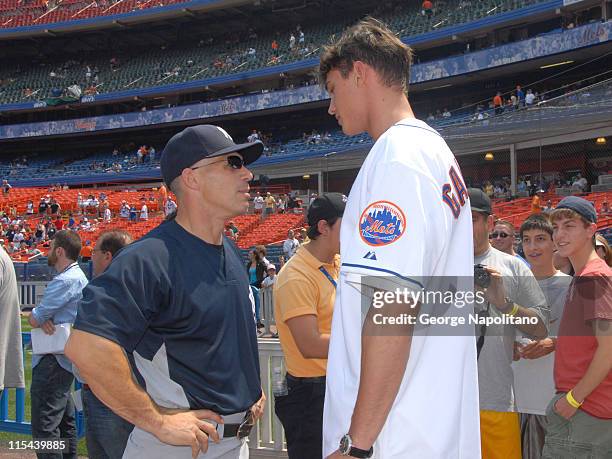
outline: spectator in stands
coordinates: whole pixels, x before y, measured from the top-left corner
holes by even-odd
[[[171,198],[169,197],[166,201],[164,208],[164,214],[167,219],[169,217],[176,212],[177,206],[176,202]]]
[[[444,118],[450,118],[452,116],[450,112],[447,108],[444,108],[444,110],[442,116]]]
[[[517,104],[520,106],[524,107],[525,105],[525,94],[520,85],[517,85],[516,88],[516,92]]]
[[[94,458],[120,458],[122,455],[133,427],[134,426],[116,414],[100,401],[91,390],[87,382],[83,381],[82,395],[83,403],[83,408],[86,424],[86,442],[89,455]],[[97,241],[91,257],[93,277],[99,277],[108,267],[118,251],[132,242],[132,238],[130,234],[122,230],[110,230],[101,234]]]
[[[260,192],[257,192],[255,198],[253,199],[254,207],[254,212],[257,214],[261,214],[264,206],[264,199],[260,194]]]
[[[325,379],[333,308],[340,263],[340,227],[345,205],[345,197],[339,193],[330,193],[315,200],[309,208],[307,217],[311,242],[301,247],[293,258],[289,260],[279,275],[274,293],[274,314],[287,369],[286,380],[288,394],[275,397],[275,412],[284,427],[289,457],[322,458],[323,407],[325,396]]]
[[[230,229],[233,234],[233,238],[234,240],[238,240],[239,233],[239,229],[236,227],[234,222],[232,221],[231,220],[228,224],[229,229]]]
[[[266,258],[267,254],[267,250],[265,245],[258,245],[254,247],[254,249],[259,255],[263,263],[267,266],[271,264],[269,260]]]
[[[429,0],[424,0],[422,3],[422,8],[421,13],[423,16],[427,15],[429,19],[430,18],[431,18],[433,14],[433,3]]]
[[[300,232],[298,239],[300,243],[300,245],[306,244],[306,243],[310,242],[310,240],[308,236],[308,232],[306,228],[302,228],[301,227]]]
[[[50,213],[53,216],[57,216],[61,210],[61,207],[59,203],[53,198],[52,198],[49,205]]]
[[[142,205],[140,212],[140,220],[148,220],[148,208],[146,204],[146,200],[142,199],[141,201]]]
[[[85,244],[82,248],[80,253],[81,257],[81,261],[85,263],[90,261],[92,257],[93,252],[93,248],[91,245],[91,241],[86,239]]]
[[[287,204],[287,198],[285,194],[280,194],[278,199],[277,202],[277,212],[280,214],[286,213],[285,212]]]
[[[32,199],[27,202],[26,209],[26,215],[33,215],[34,213],[34,207]]]
[[[164,181],[179,199],[176,218],[161,224],[146,236],[123,249],[103,274],[92,280],[92,286],[86,290],[66,351],[101,401],[135,425],[122,456],[133,458],[198,456],[202,448],[207,456],[235,459],[249,455],[246,439],[253,424],[262,414],[263,400],[257,355],[257,345],[248,280],[238,249],[222,237],[223,222],[246,212],[248,205],[244,192],[253,176],[243,165],[251,163],[262,154],[261,144],[236,145],[228,134],[215,126],[199,125],[189,128],[173,137],[164,148],[161,165]],[[141,388],[133,378],[126,353],[130,353],[137,361],[144,384]],[[215,427],[219,423],[224,423],[221,441]],[[188,323],[179,323],[185,311]],[[224,278],[223,271],[231,277],[231,282]],[[158,371],[160,364],[170,371]],[[143,313],[150,317],[143,321]]]
[[[256,129],[253,129],[250,135],[248,136],[247,141],[250,142],[254,142],[261,139]]]
[[[46,236],[46,230],[43,224],[39,223],[36,228],[35,235],[35,242],[40,242],[44,240]]]
[[[276,269],[275,265],[271,264],[268,264],[266,270],[267,275],[262,282],[262,288],[266,288],[271,289],[273,288],[276,282]],[[270,294],[272,293],[270,289]]]
[[[598,256],[605,261],[608,266],[612,267],[612,250],[609,245],[605,237],[601,234],[597,233],[595,236],[595,250]]]
[[[289,42],[289,49],[290,51],[294,51],[295,47],[296,40],[294,34],[292,33],[290,33]]]
[[[582,176],[579,172],[572,184],[572,186],[577,188],[584,192],[586,192],[588,187],[588,183],[587,179]]]
[[[498,91],[496,95],[494,96],[493,101],[493,106],[495,111],[495,115],[500,115],[503,111],[503,101],[502,97],[501,92]]]
[[[58,214],[53,224],[58,231],[60,231],[63,229],[64,225],[64,223],[60,215]]]
[[[546,205],[542,210],[543,212],[547,214],[551,212],[554,208],[552,202],[552,200],[548,199]]]
[[[265,200],[265,215],[270,215],[274,213],[276,208],[276,201],[273,195],[269,192],[268,191]]]
[[[49,240],[53,240],[57,231],[57,230],[54,224],[52,223],[51,223],[48,228],[47,231],[47,239]]]
[[[48,207],[48,203],[45,201],[44,197],[41,197],[40,200],[38,208],[39,215],[45,215],[47,212]]]
[[[77,457],[77,437],[75,417],[75,409],[71,394],[71,390],[74,380],[71,361],[63,354],[40,353],[32,355],[31,409],[32,437],[38,439],[53,440],[66,439],[68,444],[62,455],[69,457]],[[29,317],[29,323],[34,328],[41,328],[43,332],[49,335],[56,333],[59,324],[73,324],[77,313],[77,305],[82,296],[82,291],[87,283],[87,279],[77,262],[81,247],[81,241],[77,233],[69,231],[62,231],[57,233],[51,244],[48,256],[48,264],[59,273],[46,287],[43,298],[32,311]]]
[[[110,208],[109,208],[108,204],[105,204],[103,212],[103,220],[105,223],[109,223],[110,222],[112,217]]]
[[[135,205],[132,205],[130,208],[129,216],[129,220],[131,223],[135,223],[138,219],[138,212]]]
[[[274,39],[271,44],[271,48],[274,56],[277,57],[279,56],[279,46],[278,42]]]
[[[15,225],[15,230],[12,241],[14,250],[19,250],[21,244],[25,239],[25,230],[22,229],[20,230],[18,225]]]
[[[555,393],[553,375],[554,351],[566,295],[572,278],[555,267],[553,263],[554,243],[552,239],[553,229],[547,217],[542,215],[532,215],[521,226],[520,235],[525,255],[544,295],[550,311],[549,324],[549,337],[538,340],[521,339],[518,349],[520,358],[525,359],[514,364],[514,377],[517,408],[521,416],[522,459],[540,459],[544,443],[546,423],[546,406]]]
[[[294,230],[289,230],[287,238],[283,244],[283,252],[287,261],[295,254],[297,250],[300,245],[299,241],[295,237]]]
[[[580,197],[570,196],[563,199],[552,213],[553,239],[561,255],[569,258],[576,273],[572,281],[561,319],[555,353],[554,375],[556,394],[548,405],[547,414],[548,419],[543,457],[548,458],[579,457],[607,457],[612,450],[612,375],[611,367],[612,343],[610,336],[612,316],[612,269],[596,254],[593,242],[597,227],[597,216],[592,204]]]
[[[2,393],[5,388],[25,388],[25,383],[23,361],[20,310],[20,302],[14,264],[4,248],[4,244],[0,243],[0,338],[0,385],[0,399],[2,399]]]
[[[130,207],[127,201],[123,200],[120,207],[120,211],[119,214],[120,218],[126,218],[126,219],[130,217]]]
[[[612,210],[610,208],[607,200],[606,200],[602,202],[602,205],[599,211],[599,215],[603,216],[607,216],[611,214],[612,214]]]
[[[8,196],[12,187],[9,183],[8,180],[4,179],[2,184],[2,188],[3,194],[5,197]]]
[[[542,190],[538,190],[534,195],[531,202],[531,214],[537,214],[542,212],[541,201],[543,195],[543,191]]]
[[[82,218],[80,223],[79,225],[79,229],[83,231],[87,231],[91,228],[91,224],[88,219],[89,218],[83,217],[85,218]]]
[[[527,107],[532,106],[535,100],[535,96],[532,90],[530,89],[528,89],[525,98],[525,103]]]
[[[527,264],[527,263],[523,257],[516,253],[515,248],[516,236],[515,229],[511,222],[499,219],[495,223],[493,231],[489,236],[490,241],[492,246],[496,249],[517,258]]]

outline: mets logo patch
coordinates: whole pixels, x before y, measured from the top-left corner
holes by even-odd
[[[404,234],[406,219],[404,214],[400,208],[391,202],[385,201],[378,201],[371,204],[361,213],[359,230],[362,240],[367,244],[371,246],[382,246],[390,244],[398,240]]]

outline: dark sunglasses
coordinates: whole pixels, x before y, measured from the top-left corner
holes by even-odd
[[[194,170],[214,164],[219,162],[226,161],[231,168],[236,170],[240,169],[245,165],[242,157],[238,155],[230,155],[226,157],[226,158],[206,164],[199,166],[189,168]]]
[[[490,240],[491,239],[495,239],[500,238],[504,239],[510,236],[509,235],[508,233],[499,232],[494,232],[489,235]]]

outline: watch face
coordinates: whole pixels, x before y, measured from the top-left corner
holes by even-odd
[[[342,454],[346,454],[349,451],[350,447],[350,438],[348,435],[344,435],[341,439],[340,441],[340,445],[339,449]]]

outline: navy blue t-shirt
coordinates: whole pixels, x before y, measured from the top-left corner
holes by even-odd
[[[161,406],[211,410],[224,415],[248,410],[261,396],[254,304],[247,276],[238,249],[225,238],[222,246],[208,244],[185,230],[173,220],[162,224],[139,240],[121,250],[104,273],[90,282],[84,291],[74,328],[115,341],[128,352],[149,395]]]

